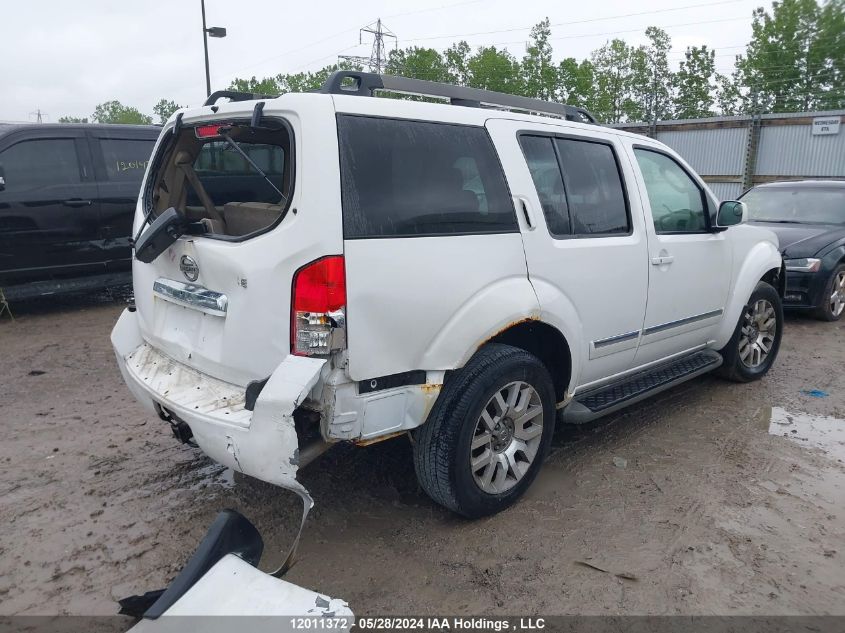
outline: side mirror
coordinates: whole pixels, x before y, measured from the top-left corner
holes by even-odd
[[[140,262],[150,263],[154,260],[187,231],[189,223],[183,214],[171,207],[161,213],[138,239],[135,245],[135,256]]]
[[[5,181],[5,177],[3,167],[4,166],[0,165],[0,191],[4,191],[6,185]]]
[[[721,202],[717,214],[717,227],[721,228],[725,228],[746,222],[748,213],[746,205],[740,201],[729,200]]]

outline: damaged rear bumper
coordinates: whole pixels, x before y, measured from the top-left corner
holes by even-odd
[[[319,380],[325,360],[288,356],[272,374],[257,399],[253,411],[246,410],[244,388],[214,378],[173,360],[146,343],[141,337],[136,313],[125,310],[118,320],[111,337],[120,370],[128,387],[143,405],[155,412],[156,404],[189,426],[198,445],[212,459],[245,474],[299,492],[305,492],[295,478],[299,463],[299,449],[293,413]]]

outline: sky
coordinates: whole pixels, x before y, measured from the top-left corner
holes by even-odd
[[[316,69],[336,61],[338,55],[369,55],[372,38],[365,33],[359,45],[359,29],[380,17],[397,38],[398,47],[421,46],[443,49],[463,38],[473,46],[496,45],[521,58],[532,26],[547,16],[551,20],[554,58],[583,58],[615,36],[634,44],[644,43],[644,29],[652,24],[666,29],[673,41],[672,64],[680,62],[685,46],[706,44],[716,50],[717,70],[730,73],[735,55],[742,52],[751,34],[751,12],[760,5],[771,11],[771,2],[759,0],[595,0],[588,2],[563,2],[559,0],[358,0],[326,0],[296,3],[279,0],[206,0],[207,25],[227,28],[225,39],[208,39],[212,90],[225,89],[235,77],[265,76]],[[115,99],[149,114],[162,97],[184,105],[200,105],[205,97],[205,85],[200,0],[143,0],[139,2],[116,2],[112,0],[0,0],[0,121],[34,121],[40,109],[44,122],[55,122],[64,115],[90,116],[97,104]]]

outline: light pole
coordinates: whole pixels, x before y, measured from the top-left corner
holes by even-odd
[[[204,50],[205,60],[205,74],[206,80],[207,96],[211,95],[210,78],[208,47],[207,40],[208,36],[216,38],[221,38],[226,37],[226,29],[223,27],[206,27],[206,20],[204,0],[201,0],[203,31]]]

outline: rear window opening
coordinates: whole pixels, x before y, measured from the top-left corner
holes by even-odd
[[[171,207],[184,214],[189,221],[203,223],[206,235],[239,239],[268,230],[283,217],[289,205],[293,186],[292,135],[284,124],[264,119],[261,127],[251,127],[248,121],[204,122],[196,126],[184,126],[164,151],[165,155],[157,168],[149,194],[154,217]]]

